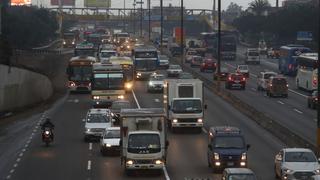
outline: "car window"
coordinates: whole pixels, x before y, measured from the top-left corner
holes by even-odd
[[[172,65],[168,68],[171,69],[180,69],[182,68],[178,65]]]
[[[120,138],[120,130],[108,130],[109,131],[106,131],[105,135],[104,133],[104,138]]]
[[[158,76],[152,76],[151,75],[150,80],[158,80],[156,81],[160,80],[164,80],[164,76],[156,75]]]
[[[315,156],[312,152],[286,152],[285,157],[285,162],[317,162],[317,160]]]
[[[217,136],[214,141],[214,145],[212,145],[216,148],[233,148],[240,149],[244,148],[245,145],[244,140],[242,137],[238,136]]]
[[[89,114],[87,117],[87,122],[90,123],[105,123],[110,122],[110,118],[103,114]]]
[[[264,77],[264,79],[269,79],[270,77],[274,77],[276,75],[274,74],[265,74]]]
[[[275,84],[281,85],[286,84],[287,84],[287,83],[286,79],[282,78],[273,78],[272,83]]]
[[[248,70],[248,66],[238,66],[238,69],[243,70]]]
[[[228,179],[229,180],[256,180],[255,176],[251,174],[233,174],[235,175],[230,175]]]

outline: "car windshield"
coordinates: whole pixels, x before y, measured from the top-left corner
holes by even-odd
[[[285,155],[285,162],[317,162],[316,155],[315,157],[314,153],[310,152],[287,152]]]
[[[165,55],[160,55],[159,58],[161,60],[168,60],[169,58]]]
[[[245,145],[244,140],[241,136],[217,136],[214,141],[214,147],[217,148],[228,148],[243,149]]]
[[[106,74],[96,74],[94,75],[94,79],[92,84],[92,88],[95,90],[115,90],[124,89],[124,78],[122,73],[108,73]]]
[[[172,107],[172,111],[175,113],[200,113],[202,112],[202,108],[201,101],[199,100],[174,100],[173,103]]]
[[[241,70],[248,70],[248,66],[238,66],[238,69]]]
[[[265,74],[264,77],[264,79],[270,79],[268,78],[273,77],[277,74]]]
[[[131,107],[129,102],[127,101],[120,101],[122,102],[118,101],[114,101],[111,106],[111,109],[118,110],[124,108],[122,109],[127,109]]]
[[[188,51],[187,55],[196,55],[198,53],[195,51]]]
[[[128,152],[133,153],[146,154],[151,153],[155,153],[160,152],[161,149],[160,138],[158,134],[130,134],[128,140]]]
[[[169,69],[180,69],[182,68],[178,65],[171,65],[170,64]]]
[[[283,84],[287,84],[287,83],[286,79],[282,78],[274,78],[272,82],[274,84],[279,84],[279,85]]]
[[[148,51],[144,52],[136,52],[135,54],[135,58],[157,58],[157,51]]]
[[[101,52],[101,57],[106,58],[108,58],[112,56],[116,56],[116,52]]]
[[[107,130],[105,134],[104,133],[104,138],[110,139],[113,138],[120,138],[120,130]]]
[[[151,76],[150,79],[152,81],[157,81],[164,80],[164,76],[162,75],[158,75],[154,76]]]
[[[202,60],[202,57],[194,57],[193,60],[195,61],[202,62],[203,58]]]
[[[135,69],[141,71],[151,71],[156,70],[157,66],[157,61],[155,60],[136,60],[135,63]]]
[[[77,81],[90,81],[92,76],[92,66],[69,66],[71,74],[70,72],[69,76],[70,80]]]
[[[102,114],[89,114],[87,117],[87,123],[105,123],[110,122],[109,116],[108,118],[106,115]]]
[[[193,78],[192,74],[188,73],[182,73],[179,75],[179,79],[193,79]]]
[[[229,180],[256,180],[256,177],[252,174],[232,174],[234,175],[230,175],[228,179]]]

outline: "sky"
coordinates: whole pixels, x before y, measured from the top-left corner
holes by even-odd
[[[189,9],[212,9],[213,4],[213,0],[184,0],[184,6]],[[247,8],[249,3],[253,1],[254,0],[221,0],[221,3],[222,9],[226,9],[231,2],[237,3],[237,4],[241,6],[245,9]],[[134,0],[111,0],[111,6],[114,8],[122,8],[124,5],[124,1],[126,2],[126,7],[133,7],[132,5],[134,1]],[[40,4],[45,7],[48,7],[50,4],[50,0],[32,0],[32,4],[37,5],[41,5]],[[170,3],[174,6],[180,6],[180,4],[181,0],[163,0],[163,2],[164,6],[168,6]],[[151,5],[154,6],[159,6],[160,4],[160,0],[151,0]],[[82,7],[84,3],[84,0],[75,0],[76,2],[77,7]],[[272,6],[275,6],[276,0],[269,0]],[[147,0],[141,0],[145,2],[143,7],[146,7],[146,4]],[[280,7],[283,0],[279,0]]]

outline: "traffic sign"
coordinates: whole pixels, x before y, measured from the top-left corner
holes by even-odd
[[[297,40],[300,41],[312,41],[313,39],[313,37],[312,32],[308,31],[298,31],[297,34]]]

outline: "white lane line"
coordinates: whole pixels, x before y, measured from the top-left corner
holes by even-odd
[[[303,112],[297,109],[294,109],[294,111],[300,114],[303,114]]]
[[[252,91],[257,91],[257,89],[255,88],[251,88]]]
[[[17,158],[16,162],[20,162],[22,160],[19,158]]]
[[[12,178],[11,177],[11,175],[9,175],[5,178],[8,179]]]
[[[89,143],[89,150],[92,150],[92,143]]]
[[[19,165],[16,163],[12,166],[15,168]]]
[[[23,153],[21,153],[20,152],[19,157],[22,157],[23,155]]]
[[[295,91],[291,89],[287,89],[291,92],[294,93],[303,97],[307,98],[309,97],[305,95]]]
[[[10,171],[11,175],[15,170],[13,169],[11,169]]]
[[[88,160],[87,169],[87,170],[91,170],[91,160]]]
[[[160,102],[160,100],[158,99],[154,99],[155,102]]]
[[[25,148],[27,148],[29,145],[30,144],[25,144]]]
[[[170,180],[170,178],[167,171],[166,167],[164,165],[163,170],[165,177],[166,180]]]
[[[138,109],[142,109],[141,108],[135,94],[133,90],[132,89],[132,93],[138,108]]]
[[[286,104],[281,101],[277,101],[278,103],[284,105],[282,104]]]
[[[87,121],[85,120],[87,119],[82,119],[83,122]]]
[[[25,147],[23,150],[22,148],[22,152],[25,152],[26,151]]]
[[[317,119],[312,119],[316,122],[317,122]]]
[[[75,98],[74,103],[78,103],[79,101],[80,100],[76,99]]]
[[[202,126],[202,130],[206,135],[208,133],[207,130],[203,127]]]
[[[252,73],[250,73],[251,76],[257,78],[257,75]]]

